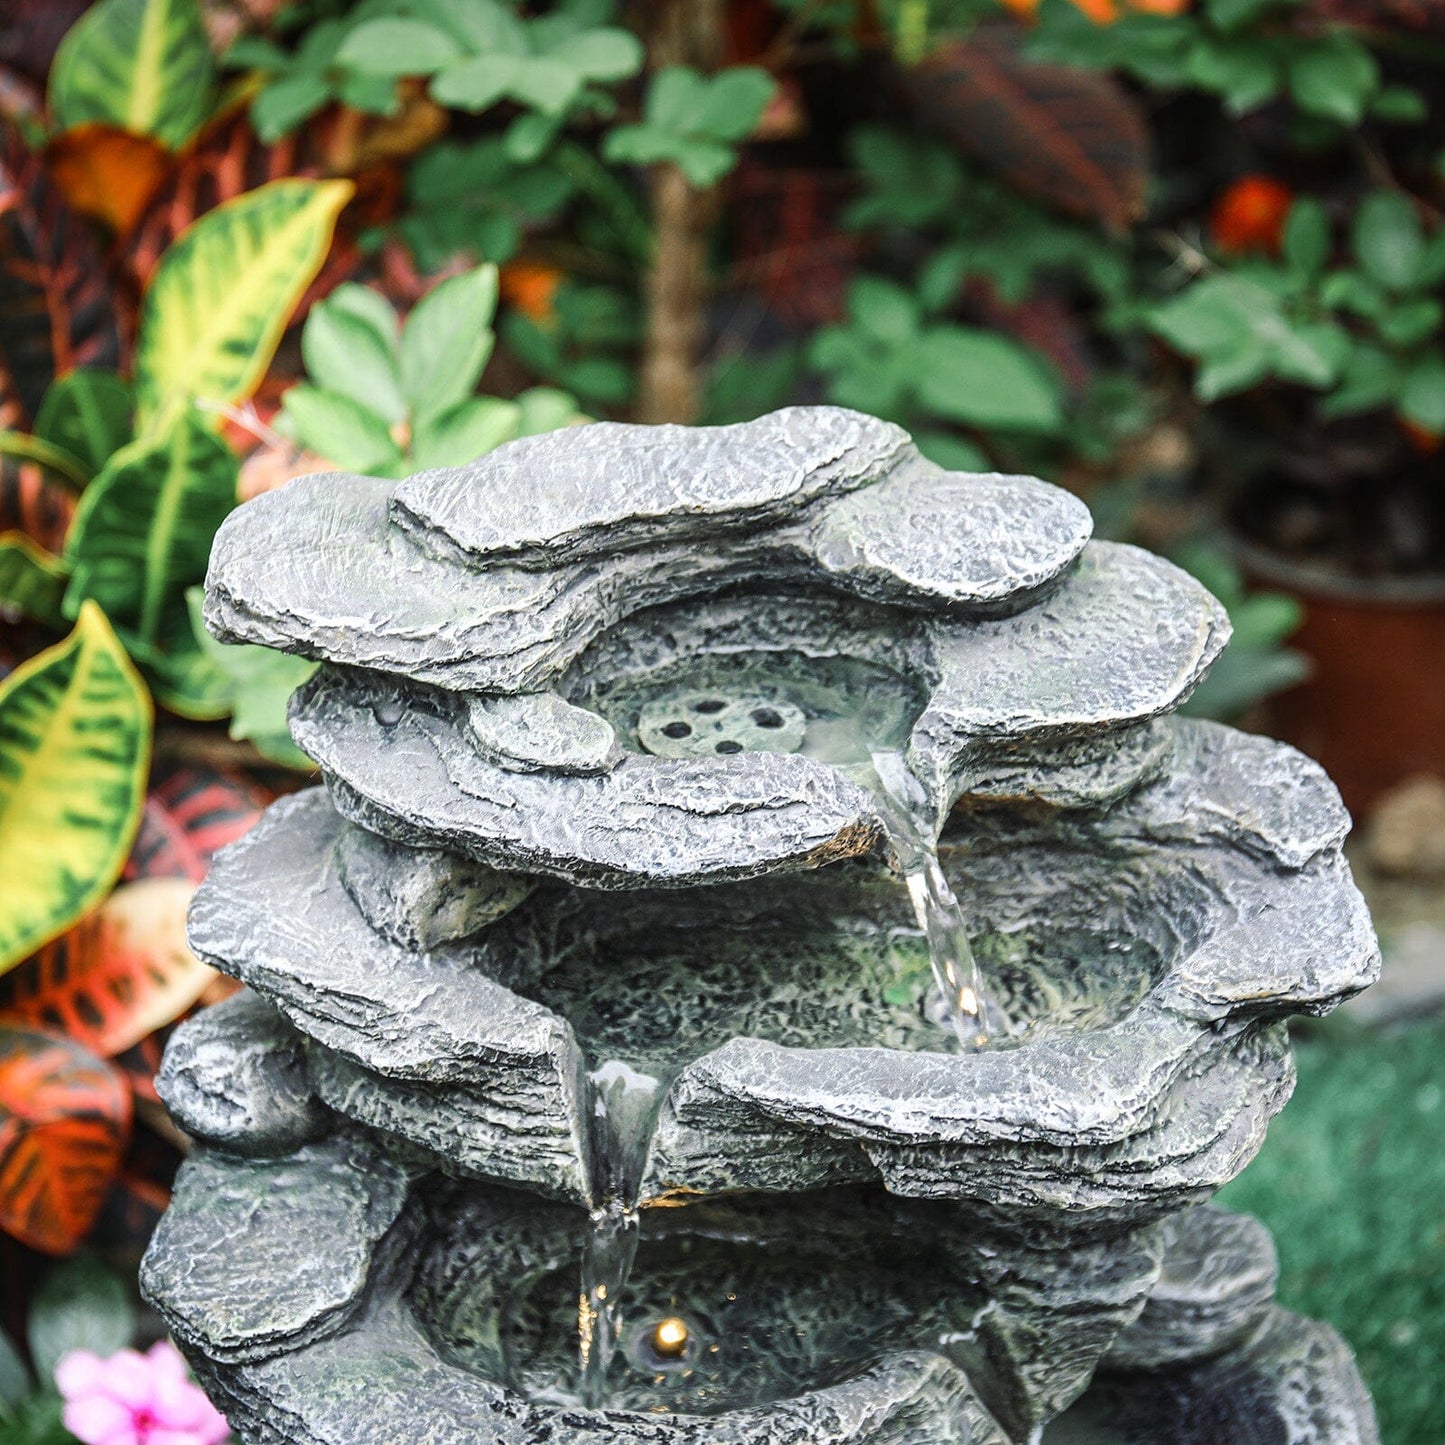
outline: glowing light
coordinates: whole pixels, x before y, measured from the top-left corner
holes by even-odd
[[[679,1318],[671,1317],[659,1322],[652,1331],[651,1343],[655,1351],[664,1358],[680,1358],[687,1349],[690,1333],[687,1324]]]

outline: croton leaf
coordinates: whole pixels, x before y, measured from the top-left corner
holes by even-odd
[[[128,229],[142,213],[147,202],[168,173],[173,162],[171,153],[156,140],[102,123],[86,123],[55,137],[46,145],[45,156],[52,176],[73,209],[102,221],[115,232]]]
[[[1124,231],[1142,214],[1148,177],[1148,128],[1136,104],[1113,77],[1067,65],[1037,62],[1022,56],[1016,31],[982,27],[968,41],[946,45],[900,79],[922,117],[938,135],[971,154],[1022,193],[1071,214],[1094,218],[1118,233]]]
[[[144,648],[160,648],[179,633],[189,637],[185,589],[203,579],[214,533],[235,504],[238,464],[231,450],[192,414],[181,414],[159,438],[138,440],[117,454],[84,494],[68,536],[65,557],[75,574],[66,601],[73,611],[84,598],[93,599]]]
[[[123,348],[120,324],[101,254],[84,220],[69,208],[39,155],[29,151],[17,126],[0,117],[0,376],[5,377],[25,417],[34,417],[53,378],[81,365],[116,368]]]
[[[57,1029],[103,1058],[122,1052],[156,1029],[170,1023],[195,1003],[215,972],[193,954],[186,943],[185,916],[196,885],[188,879],[160,877],[123,884],[95,911],[0,979],[0,1012],[41,1027]]]
[[[249,395],[264,374],[291,313],[325,259],[338,214],[354,191],[349,181],[276,180],[214,209],[196,221],[162,257],[143,302],[135,365],[139,427],[143,430],[175,415],[192,396],[217,404],[232,403]]]
[[[139,135],[151,136],[169,146],[178,146],[198,128],[210,109],[215,72],[199,6],[194,0],[99,0],[69,32],[57,52],[48,87],[49,106],[57,128],[63,131],[88,122],[104,122]]]
[[[21,1023],[0,1020],[0,1228],[35,1250],[59,1256],[74,1251],[89,1231],[121,1162],[131,1126],[132,1098],[119,1074],[78,1043],[59,1034]]]
[[[81,368],[59,379],[48,389],[36,419],[36,435],[80,461],[92,477],[102,470],[114,453],[130,440],[133,399],[130,385],[113,372]]]
[[[63,626],[62,603],[68,580],[68,572],[59,559],[41,549],[21,532],[0,532],[0,608],[54,626]]]
[[[0,874],[0,972],[10,967],[74,923],[107,893],[122,869],[139,821],[150,751],[151,703],[146,689],[97,605],[87,602],[70,637],[14,670],[0,685],[0,854],[7,862]]]

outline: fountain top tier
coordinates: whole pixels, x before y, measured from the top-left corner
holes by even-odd
[[[1073,496],[1031,478],[947,472],[925,461],[899,428],[843,409],[791,408],[743,425],[715,428],[639,427],[605,422],[510,443],[472,465],[395,481],[306,477],[235,512],[218,535],[207,584],[207,625],[224,640],[277,646],[327,663],[296,701],[292,731],[328,774],[343,813],[406,844],[446,847],[502,869],[550,874],[595,887],[682,886],[814,865],[879,846],[887,827],[876,797],[838,750],[838,722],[851,710],[919,781],[921,818],[935,833],[958,798],[1033,798],[1063,806],[1112,803],[1161,765],[1169,743],[1155,721],[1187,697],[1228,637],[1219,605],[1188,575],[1137,548],[1089,542],[1089,513]]]

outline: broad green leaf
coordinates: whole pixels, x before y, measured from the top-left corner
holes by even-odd
[[[658,127],[645,125],[622,125],[608,133],[604,140],[603,155],[607,161],[648,165],[663,162],[673,162],[694,186],[704,189],[714,184],[730,171],[736,162],[736,153],[729,145],[705,140],[695,140]]]
[[[1415,295],[1407,297],[1389,310],[1379,321],[1380,332],[1384,339],[1397,347],[1412,348],[1426,341],[1440,329],[1442,318],[1442,304],[1433,297]]]
[[[403,420],[407,412],[400,385],[393,316],[390,332],[378,330],[371,317],[364,317],[356,303],[337,293],[312,308],[302,332],[302,357],[311,380],[324,389],[350,398],[390,425]],[[339,292],[368,291],[364,286],[339,287]]]
[[[133,391],[129,384],[113,372],[81,368],[58,378],[46,392],[36,419],[36,434],[75,457],[94,475],[103,468],[111,456],[132,438]]]
[[[555,430],[587,419],[579,409],[575,399],[563,391],[546,387],[535,387],[521,393],[516,399],[519,409],[517,436],[528,436]]]
[[[1353,344],[1342,368],[1338,387],[1321,401],[1321,408],[1325,415],[1347,415],[1375,409],[1393,401],[1401,386],[1402,370],[1396,358],[1377,346],[1358,341]]]
[[[380,475],[389,474],[400,463],[402,454],[386,425],[380,418],[351,398],[302,383],[289,387],[284,397],[282,418],[285,430],[309,450],[321,455],[342,469]]]
[[[353,192],[350,182],[281,179],[240,196],[203,215],[165,252],[143,301],[135,365],[139,430],[144,431],[183,409],[191,396],[225,404],[247,397],[262,378],[296,302],[319,270],[327,252],[337,216]]]
[[[1283,255],[1290,264],[1308,276],[1316,276],[1322,271],[1329,258],[1331,243],[1329,220],[1322,205],[1312,198],[1302,198],[1294,203],[1286,220],[1283,235]]]
[[[918,304],[912,295],[897,285],[880,277],[864,275],[854,281],[849,294],[850,311],[861,328],[873,337],[888,343],[901,343],[912,339],[917,332],[920,320]]]
[[[227,710],[231,715],[230,736],[251,742],[264,756],[286,766],[309,770],[315,765],[291,740],[286,715],[291,694],[311,676],[318,665],[313,661],[253,645],[228,645],[218,642],[206,631],[201,615],[203,588],[192,588],[188,595],[192,629],[200,652],[211,662]]]
[[[498,277],[496,265],[487,264],[444,281],[416,304],[404,325],[400,348],[400,390],[416,426],[455,405],[472,393],[495,343],[491,325],[497,301]]]
[[[1263,348],[1246,339],[1238,350],[1213,352],[1201,367],[1196,379],[1194,390],[1200,400],[1210,402],[1253,386],[1269,374],[1271,359],[1269,353]]]
[[[0,684],[0,857],[0,971],[9,968],[66,929],[104,897],[120,874],[140,820],[150,756],[151,708],[148,692],[98,606],[84,603],[75,628],[67,639],[27,661]]]
[[[1248,647],[1230,643],[1179,711],[1182,715],[1229,721],[1237,718],[1251,706],[1304,680],[1310,674],[1311,664],[1304,655],[1291,649]]]
[[[1427,431],[1437,434],[1445,434],[1445,358],[1432,353],[1414,364],[1404,379],[1399,398],[1400,411],[1409,420]]]
[[[1429,104],[1419,91],[1405,85],[1385,85],[1374,97],[1369,108],[1371,116],[1388,124],[1421,124],[1429,118]]]
[[[92,474],[86,464],[79,458],[37,435],[8,430],[0,432],[0,456],[10,456],[21,460],[34,462],[77,491],[86,486]]]
[[[516,403],[495,398],[469,398],[419,426],[413,439],[411,463],[418,470],[464,465],[516,436],[520,410]]]
[[[393,77],[428,75],[460,55],[460,47],[451,33],[418,19],[407,17],[383,17],[364,21],[352,29],[337,50],[336,64],[379,76]]]
[[[644,59],[644,50],[641,42],[629,31],[612,27],[602,27],[579,32],[564,37],[546,50],[549,55],[574,69],[592,81],[613,82],[628,78],[637,73]]]
[[[977,445],[950,433],[927,429],[914,432],[914,441],[923,456],[938,465],[954,471],[969,472],[984,472],[992,470],[988,458]]]
[[[65,621],[62,606],[69,578],[69,571],[60,560],[39,547],[26,535],[17,531],[0,533],[0,615],[9,610],[48,625],[62,627]]]
[[[1059,385],[1044,363],[1018,343],[1000,334],[958,326],[939,326],[925,332],[918,344],[913,375],[914,392],[921,404],[939,417],[982,427],[1050,433],[1061,427],[1063,418]]]
[[[138,1320],[127,1291],[120,1277],[95,1259],[80,1257],[57,1264],[36,1292],[27,1326],[27,1336],[36,1369],[44,1379],[50,1380],[61,1357],[72,1350],[87,1350],[104,1358],[131,1344]]]
[[[580,72],[559,60],[546,57],[531,57],[519,66],[508,89],[513,99],[550,115],[560,115],[580,93],[584,78]]]
[[[1366,198],[1356,215],[1353,230],[1353,245],[1359,263],[1367,274],[1382,286],[1397,291],[1409,288],[1416,280],[1425,246],[1425,240],[1419,216],[1410,200],[1403,195],[1392,191],[1378,191]]]
[[[471,52],[525,55],[529,53],[526,25],[516,14],[511,4],[503,4],[496,0],[428,0],[426,15],[456,39],[460,45]]]
[[[645,120],[651,126],[679,134],[686,134],[706,99],[706,81],[696,69],[685,66],[669,66],[660,71],[651,79],[644,105]]]
[[[101,122],[155,138],[174,149],[188,139],[210,112],[215,71],[197,0],[100,0],[69,30],[58,49],[50,75],[48,99],[56,129],[65,131],[87,122]]]
[[[1270,297],[1256,288],[1233,277],[1219,275],[1208,277],[1190,286],[1176,297],[1153,311],[1148,319],[1151,328],[1177,349],[1194,356],[1236,347],[1251,335],[1255,319],[1262,309],[1276,310]]]
[[[776,81],[768,72],[757,67],[741,66],[727,69],[709,78],[700,112],[692,118],[690,132],[710,139],[732,142],[742,141],[754,130],[776,88]]]
[[[96,600],[116,624],[134,637],[142,647],[163,647],[185,624],[185,589],[204,578],[214,534],[236,502],[238,463],[226,444],[192,415],[184,415],[162,437],[141,439],[119,453],[85,493],[67,537],[65,559],[75,572],[66,601],[72,612],[84,598]]]
[[[296,72],[280,76],[269,82],[257,95],[252,103],[251,119],[259,137],[268,144],[275,142],[325,106],[331,98],[331,89],[324,76],[308,72]]]
[[[1231,114],[1241,115],[1257,108],[1276,94],[1282,82],[1282,76],[1274,58],[1257,44],[1245,39],[1217,39],[1202,35],[1189,53],[1186,65],[1187,75],[1198,85],[1225,98],[1225,107]]]
[[[1379,85],[1379,67],[1373,56],[1358,40],[1343,32],[1335,32],[1318,40],[1308,41],[1301,38],[1292,41],[1287,61],[1290,93],[1301,109],[1307,113],[1347,125],[1357,124],[1363,117],[1369,100]]]
[[[490,52],[459,60],[447,66],[433,79],[430,89],[431,98],[440,104],[475,113],[486,110],[510,94],[513,85],[529,57]]]
[[[321,304],[353,316],[370,326],[389,350],[395,350],[400,324],[396,310],[385,297],[368,286],[347,282],[333,290]]]

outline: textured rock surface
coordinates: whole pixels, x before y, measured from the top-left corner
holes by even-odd
[[[981,930],[1012,938],[1039,927],[1093,929],[1103,951],[1122,939],[1140,955],[1119,977],[1119,999],[1058,996],[1021,1046],[973,1055],[741,1037],[677,1056],[645,1180],[646,1195],[739,1189],[793,1190],[881,1175],[897,1194],[964,1200],[1005,1229],[1111,1231],[1203,1199],[1250,1158],[1293,1083],[1285,1038],[1273,1019],[1326,1010],[1370,980],[1378,961],[1365,913],[1338,853],[1338,801],[1302,803],[1320,787],[1317,769],[1280,745],[1259,745],[1261,786],[1227,803],[1237,779],[1226,728],[1181,722],[1172,770],[1108,814],[1020,820],[1018,814],[981,815],[967,823],[968,850],[945,851],[946,865]],[[628,899],[546,888],[468,945],[423,956],[376,938],[334,879],[328,859],[339,825],[320,792],[278,806],[247,841],[223,857],[194,905],[194,946],[263,992],[335,1057],[313,1051],[314,1081],[332,1107],[447,1158],[456,1170],[588,1198],[583,1051],[602,1047],[529,995],[559,958],[691,926],[702,940],[776,936],[779,920],[795,913],[821,934],[841,917],[854,931],[908,927],[903,889],[870,868]],[[683,1036],[640,998],[635,1043]],[[787,997],[786,950],[771,971]],[[658,997],[697,989],[681,974]]]
[[[1116,1339],[1107,1358],[1107,1368],[1114,1371],[1154,1370],[1198,1360],[1237,1346],[1254,1333],[1271,1309],[1277,1274],[1277,1258],[1270,1234],[1257,1220],[1209,1206],[1184,1211],[1162,1223],[1163,1269],[1138,1320]]]
[[[343,830],[335,841],[336,864],[343,885],[370,926],[389,940],[411,950],[426,951],[476,934],[518,905],[531,892],[533,881],[522,875],[501,873],[463,857],[434,849],[407,849],[357,828]]]
[[[376,674],[319,672],[297,697],[292,725],[297,742],[335,779],[338,802],[357,822],[410,844],[454,849],[506,870],[550,872],[590,886],[638,887],[746,877],[788,866],[808,867],[877,846],[884,830],[875,800],[855,776],[816,757],[771,751],[682,759],[629,755],[609,768],[587,771],[575,762],[553,716],[545,719],[560,768],[538,771],[535,729],[511,745],[494,725],[485,751],[475,745],[477,703],[464,700]],[[997,793],[997,773],[1008,768],[1010,796],[1076,802],[1079,753],[1091,763],[1098,740],[1156,717],[1186,697],[1228,635],[1216,604],[1190,578],[1135,549],[1096,544],[1053,598],[1021,617],[961,626],[931,620],[921,630],[892,616],[805,619],[796,599],[751,599],[705,610],[681,609],[638,621],[643,636],[630,648],[656,668],[690,652],[777,648],[779,633],[816,651],[895,665],[927,694],[904,751],[939,819],[960,795]],[[1125,790],[1158,756],[1117,749],[1093,787],[1107,797]],[[495,759],[509,746],[524,758],[501,766]],[[610,661],[625,647],[619,639],[606,652]]]
[[[383,1260],[405,1243],[401,1232],[392,1230],[406,1201],[407,1173],[363,1139],[341,1135],[275,1160],[238,1160],[202,1150],[193,1151],[177,1178],[173,1205],[160,1222],[143,1262],[140,1284],[178,1340],[218,1361],[234,1362],[262,1358],[330,1335],[343,1326],[357,1306],[384,1238]]]
[[[1044,1433],[1045,1445],[1255,1445],[1380,1445],[1371,1402],[1348,1346],[1330,1326],[1273,1309],[1253,1338],[1220,1356],[1161,1372],[1101,1376],[1083,1401]]]
[[[220,637],[258,642],[339,663],[375,668],[466,692],[532,692],[544,687],[604,629],[643,608],[764,580],[815,585],[916,609],[961,608],[982,614],[1025,607],[1072,563],[1090,533],[1089,513],[1075,498],[1030,479],[945,473],[923,461],[896,427],[834,408],[793,408],[742,426],[714,429],[637,428],[606,423],[512,443],[469,467],[393,483],[331,475],[301,479],[238,510],[218,534],[207,583],[207,623]],[[977,489],[980,501],[947,529],[920,527],[907,518]]]
[[[461,1154],[466,1162],[491,1160],[497,1175],[570,1197],[585,1198],[580,1090],[581,1057],[565,1023],[476,968],[477,949],[461,943],[414,954],[374,932],[341,885],[330,859],[343,826],[319,789],[277,802],[251,835],[220,855],[191,909],[191,945],[204,957],[227,958],[227,969],[272,1000],[295,1025],[338,1057],[322,1062],[315,1075],[325,1097],[373,1125]]]
[[[248,1155],[285,1154],[327,1128],[329,1114],[316,1097],[306,1073],[303,1041],[270,1004],[247,990],[184,1022],[169,1042],[155,1087],[172,1115],[187,1133],[203,1142]]]

